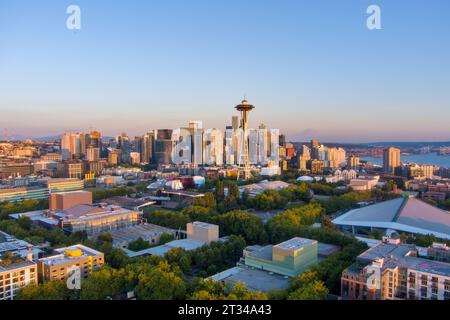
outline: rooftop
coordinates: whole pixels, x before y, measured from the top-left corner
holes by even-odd
[[[241,186],[240,189],[248,189],[249,191],[258,190],[276,190],[285,188],[289,186],[290,186],[290,184],[283,181],[262,181],[257,183]]]
[[[309,239],[297,237],[291,239],[281,243],[274,246],[276,248],[280,248],[287,251],[294,252],[301,249],[314,244],[317,244],[317,241]]]
[[[196,221],[191,223],[193,224],[191,225],[205,229],[213,229],[217,228],[217,225],[203,222]]]
[[[0,232],[0,255],[4,252],[10,252],[22,250],[32,246],[31,244],[25,241],[17,239],[16,238],[5,233],[1,231]]]
[[[378,259],[384,259],[384,266],[387,267],[393,268],[397,266],[414,270],[446,276],[450,276],[450,264],[448,263],[431,260],[423,258],[417,257],[417,249],[414,245],[400,244],[394,244],[382,242],[359,255],[357,259],[360,264],[368,264]]]
[[[14,219],[18,219],[23,216],[27,216],[33,221],[40,221],[46,224],[55,225],[60,221],[67,222],[73,222],[93,220],[110,216],[110,217],[135,212],[135,211],[126,209],[118,206],[110,205],[103,206],[97,205],[89,205],[81,204],[66,210],[40,210],[23,213],[11,214],[10,217]]]
[[[145,255],[152,255],[163,256],[169,251],[175,248],[181,248],[187,251],[194,250],[203,246],[205,243],[202,241],[191,239],[183,239],[171,241],[165,244],[136,252],[131,251],[126,249],[123,249],[129,257],[135,257]]]
[[[31,265],[36,264],[23,258],[14,254],[12,257],[5,257],[1,255],[0,256],[0,272],[6,271],[18,268],[25,267]]]
[[[52,266],[66,263],[70,261],[77,260],[81,258],[97,256],[103,254],[98,251],[85,246],[80,244],[76,245],[57,249],[53,250],[58,254],[40,259],[38,260],[47,265]]]
[[[106,203],[109,205],[113,205],[120,206],[124,208],[131,209],[138,208],[155,204],[157,202],[141,199],[137,199],[129,197],[123,196],[114,196],[116,197],[111,197],[100,201],[98,202]]]
[[[337,225],[345,225],[381,228],[427,235],[432,234],[439,238],[450,239],[450,216],[449,212],[435,207],[427,203],[412,197],[402,197],[356,209],[351,210],[344,214],[333,220],[333,223]]]
[[[284,289],[288,288],[289,284],[289,278],[284,276],[261,270],[251,268],[241,267],[235,267],[217,274],[211,277],[214,281],[223,281],[228,282],[234,285],[238,282],[245,283],[247,288],[251,290],[258,291],[267,292],[272,289]]]
[[[110,231],[108,232],[111,234],[114,244],[133,241],[141,237],[145,238],[149,236],[165,233],[171,233],[175,231],[175,230],[167,228],[152,224],[142,224]]]

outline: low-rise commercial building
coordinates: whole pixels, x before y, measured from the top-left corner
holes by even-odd
[[[149,255],[164,256],[169,251],[175,248],[181,248],[187,251],[194,250],[215,241],[220,241],[219,236],[219,229],[217,225],[201,222],[194,222],[187,225],[186,239],[177,239],[159,246],[154,247],[136,252],[131,251],[127,249],[122,250],[130,257],[135,257],[145,255]],[[179,233],[175,233],[179,236],[183,235]]]
[[[239,282],[245,283],[250,290],[261,291],[267,292],[272,289],[286,289],[289,285],[289,279],[300,274],[317,263],[319,254],[318,255],[319,246],[318,242],[314,240],[297,237],[274,246],[270,245],[266,246],[249,246],[244,249],[243,254],[243,258],[238,262],[236,267],[221,272],[211,277],[215,281],[220,281],[226,284],[235,284]],[[322,248],[324,256],[331,254],[337,250],[336,246],[325,245]]]
[[[261,247],[257,245],[247,247],[244,251],[243,264],[259,269],[283,275],[292,277],[303,272],[306,269],[317,263],[318,251],[317,253],[318,241],[307,239],[297,237],[274,246],[270,245]]]
[[[83,180],[77,179],[48,179],[44,180],[39,180],[37,184],[40,186],[28,187],[20,187],[16,188],[0,189],[0,202],[20,202],[26,200],[40,200],[48,198],[50,194],[54,193],[72,191],[81,190],[84,188],[84,184]]]
[[[41,210],[24,213],[12,214],[9,216],[13,219],[18,219],[24,216],[28,217],[35,223],[47,227],[57,227],[62,229],[65,233],[85,232],[89,235],[110,231],[135,225],[142,222],[142,212],[135,210],[129,210],[118,206],[101,204],[92,204],[92,197],[89,192],[80,191],[76,191],[56,195],[52,195],[50,203],[50,210]]]
[[[171,235],[175,238],[178,233],[178,230],[176,230],[152,224],[145,223],[116,230],[111,231],[107,232],[111,235],[113,242],[113,246],[119,248],[123,249],[128,247],[129,243],[141,238],[146,241],[151,245],[155,245],[159,244],[160,239],[163,234]]]
[[[0,189],[0,202],[19,202],[27,200],[40,200],[44,199],[48,197],[48,189],[43,187],[20,187],[18,188]]]

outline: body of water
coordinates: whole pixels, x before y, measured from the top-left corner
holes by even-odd
[[[419,164],[423,164],[434,165],[442,167],[446,167],[450,168],[450,155],[444,156],[440,156],[435,153],[429,153],[427,154],[401,155],[401,162],[413,162]],[[383,165],[383,157],[362,157],[361,160],[371,162],[378,165]]]

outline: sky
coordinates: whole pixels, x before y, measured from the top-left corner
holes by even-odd
[[[278,128],[292,141],[304,141],[313,137],[330,142],[415,141],[450,141],[450,0],[211,0],[46,0],[1,0],[0,8],[0,136],[43,137],[74,131],[101,130],[104,135],[117,135],[124,131],[131,136],[142,134],[152,129],[186,126],[189,120],[202,120],[205,128],[225,128],[236,113],[233,107],[245,97],[256,107],[250,116],[250,127],[263,123],[272,128]],[[70,30],[66,27],[67,7],[74,4],[81,8],[81,30]],[[366,25],[368,5],[377,4],[381,10],[381,30],[369,30]]]

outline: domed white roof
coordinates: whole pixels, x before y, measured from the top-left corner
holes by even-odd
[[[302,176],[298,178],[297,177],[297,181],[308,182],[313,182],[314,180],[314,178],[309,176]]]

